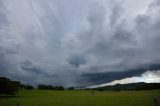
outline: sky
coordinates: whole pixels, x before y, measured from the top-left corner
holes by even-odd
[[[92,86],[94,85],[111,83],[115,81],[119,81],[130,82],[126,79],[134,78],[136,83],[136,78],[144,79],[144,75],[154,75],[152,82],[160,82],[160,74],[156,75],[155,74],[160,72],[160,0],[104,0],[0,0],[0,76],[4,76],[14,80],[18,80],[24,83],[34,85],[42,84],[61,85],[67,87],[71,86],[80,87]],[[145,77],[144,83],[148,81],[147,77]]]

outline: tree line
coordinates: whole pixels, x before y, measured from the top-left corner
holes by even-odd
[[[0,77],[0,94],[6,94],[10,95],[10,94],[12,95],[17,94],[15,93],[22,89],[32,90],[32,89],[47,90],[64,90],[66,89],[62,86],[58,86],[46,85],[41,84],[36,87],[38,88],[35,88],[32,86],[28,84],[24,85],[26,84],[23,84],[19,81],[13,81],[8,78],[4,77]],[[69,90],[74,90],[74,87],[68,87],[70,88],[66,88]]]
[[[43,90],[63,90],[66,89],[62,86],[58,86],[46,85],[38,85],[38,89]]]

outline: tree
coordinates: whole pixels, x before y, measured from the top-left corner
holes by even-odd
[[[4,77],[0,77],[0,94],[14,94],[19,91],[20,83],[21,82],[16,81],[12,81],[9,79]]]
[[[42,85],[38,85],[38,89],[43,90],[53,90],[55,88],[51,85],[44,85],[40,84]]]
[[[46,85],[38,85],[38,89],[43,90],[47,89],[46,88]]]
[[[64,90],[64,87],[62,86],[56,86],[55,85],[54,90]]]
[[[69,87],[68,90],[74,90],[76,88],[72,87]]]
[[[34,89],[34,87],[28,84],[26,86],[25,84],[25,89],[30,90]]]

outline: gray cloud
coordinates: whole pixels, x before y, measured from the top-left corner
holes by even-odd
[[[2,1],[0,1],[0,24],[1,22],[0,27],[2,29],[4,27],[7,22],[7,19],[5,18],[7,18],[5,14],[7,12]]]
[[[9,77],[13,79],[20,80],[26,83],[30,83],[35,85],[41,83],[53,84],[69,86],[87,86],[111,81],[141,74],[149,69],[152,70],[159,69],[158,65],[160,62],[160,48],[159,44],[160,38],[159,34],[160,22],[160,15],[159,0],[154,0],[151,4],[147,4],[149,0],[144,3],[148,10],[142,9],[143,3],[140,6],[136,7],[136,2],[132,2],[117,0],[108,0],[110,1],[102,0],[87,0],[77,1],[71,0],[69,3],[67,0],[63,1],[59,0],[50,1],[36,0],[27,1],[27,0],[20,1],[0,0],[0,75]],[[128,7],[133,4],[133,9]],[[143,14],[141,10],[145,10]]]
[[[69,58],[69,64],[70,64],[74,67],[79,67],[81,65],[86,64],[86,60],[83,58],[85,57],[74,55],[73,56]]]

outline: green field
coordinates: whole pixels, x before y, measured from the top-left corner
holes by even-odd
[[[95,92],[95,94],[93,95],[91,95],[91,91],[80,91],[82,90],[74,91],[54,91],[36,90],[22,90],[24,91],[20,91],[17,95],[19,97],[14,97],[7,99],[0,99],[0,106],[17,106],[17,103],[21,104],[18,106],[153,106],[153,102],[152,97],[157,97],[158,100],[160,100],[160,90],[148,91],[131,91],[113,92]]]

